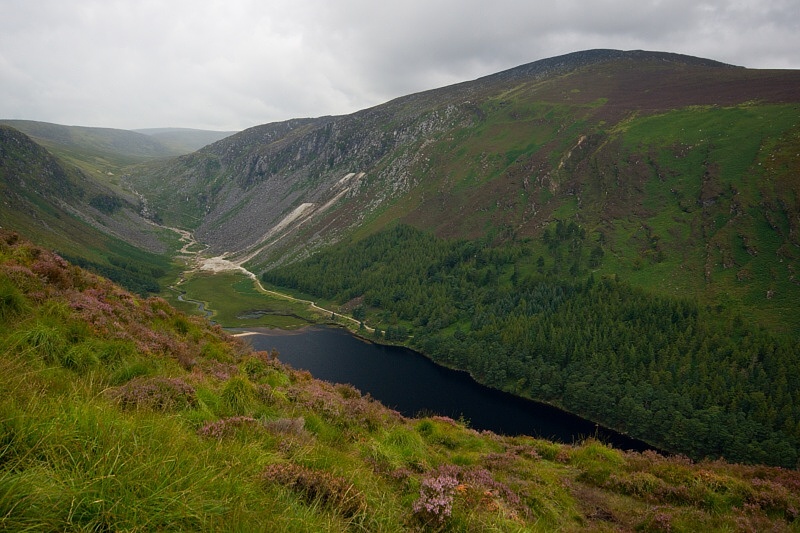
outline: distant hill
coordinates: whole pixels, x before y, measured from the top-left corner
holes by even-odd
[[[170,263],[162,255],[168,251],[168,242],[163,239],[169,232],[156,227],[141,216],[142,200],[134,194],[111,186],[80,169],[59,159],[23,133],[8,126],[0,125],[0,227],[14,229],[27,237],[109,277],[140,293],[160,291],[157,279],[166,273]]]
[[[135,132],[144,134],[154,138],[177,155],[186,154],[193,152],[207,145],[237,133],[236,131],[217,131],[181,128],[150,128],[133,130]]]
[[[149,161],[168,158],[189,153],[234,133],[176,128],[157,128],[137,131],[79,126],[68,126],[43,122],[23,120],[0,120],[0,124],[8,125],[24,133],[62,159],[80,167],[90,174],[95,174],[100,177],[104,175],[119,175],[129,166]]]
[[[56,152],[68,151],[74,154],[82,154],[86,159],[104,160],[116,164],[132,164],[156,158],[168,157],[176,154],[151,136],[127,130],[78,126],[67,126],[43,122],[20,120],[0,120],[0,124],[11,126],[29,136],[44,146]]]

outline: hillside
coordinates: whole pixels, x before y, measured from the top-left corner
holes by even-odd
[[[800,344],[796,337],[772,334],[726,309],[707,309],[692,298],[659,297],[615,278],[565,272],[586,269],[586,263],[602,259],[592,254],[578,262],[576,252],[582,246],[580,230],[574,223],[559,225],[542,256],[536,257],[525,242],[492,247],[483,242],[441,240],[406,225],[318,252],[311,259],[264,273],[264,281],[330,302],[348,302],[347,306],[327,305],[340,312],[345,308],[376,329],[379,342],[404,342],[440,364],[468,371],[478,382],[521,396],[548,402],[666,450],[696,459],[724,457],[731,461],[796,467],[800,452],[800,413],[794,401],[800,391],[793,376],[800,375]],[[553,274],[553,267],[566,271]]]
[[[798,166],[800,72],[751,70],[675,54],[594,50],[536,62],[474,81],[408,96],[348,116],[295,120],[256,127],[209,146],[196,153],[132,172],[130,180],[166,222],[190,229],[216,253],[259,270],[292,261],[346,237],[367,235],[400,221],[447,238],[480,238],[490,235],[538,241],[559,221],[577,223],[587,235],[587,246],[601,244],[605,260],[594,268],[601,274],[620,275],[642,287],[672,295],[691,293],[709,305],[728,305],[730,300],[747,303],[749,318],[787,332],[800,326],[792,303],[798,300]]]
[[[251,128],[183,156],[142,162],[110,177],[91,164],[77,169],[30,147],[8,160],[27,162],[6,176],[30,176],[7,186],[27,207],[12,212],[8,224],[69,255],[82,248],[82,237],[65,245],[46,240],[54,235],[79,233],[79,227],[41,220],[40,210],[66,208],[107,233],[113,227],[134,229],[118,235],[134,245],[137,228],[156,228],[138,217],[112,227],[126,212],[181,229],[187,271],[180,282],[189,299],[201,300],[231,320],[285,314],[282,325],[308,300],[369,325],[381,342],[407,343],[442,364],[469,371],[480,382],[518,395],[546,401],[695,460],[715,458],[796,468],[800,451],[800,388],[798,363],[800,236],[800,71],[753,70],[675,54],[637,51],[592,50],[540,61],[476,80],[404,97],[351,115],[296,119]],[[294,310],[282,309],[253,285],[254,273],[274,288],[299,296]],[[146,256],[126,264],[123,253],[115,261],[147,275]],[[224,277],[197,271],[207,265],[234,270]],[[96,267],[105,254],[102,247],[88,245]],[[32,197],[24,182],[37,183]]]
[[[281,364],[279,353],[251,352],[246,345],[200,319],[178,313],[159,298],[140,299],[5,230],[0,231],[0,527],[5,530],[127,530],[460,531],[632,531],[793,531],[800,506],[800,478],[796,471],[759,466],[750,467],[614,450],[592,439],[569,446],[526,437],[506,437],[474,430],[444,417],[405,418],[345,385],[326,384]]]
[[[53,249],[122,283],[132,290],[142,293],[160,291],[157,278],[161,278],[169,267],[169,261],[164,257],[171,243],[169,233],[157,228],[140,216],[141,200],[133,194],[94,178],[82,170],[60,160],[22,133],[8,126],[0,126],[0,227],[15,229],[43,246]]]
[[[24,133],[56,154],[70,158],[75,162],[86,164],[104,171],[111,169],[116,171],[119,167],[158,158],[169,157],[181,153],[172,151],[155,138],[145,134],[127,130],[78,126],[68,126],[43,122],[23,120],[0,120],[0,123],[14,128]]]
[[[666,449],[696,458],[713,457],[794,467],[800,452],[797,352],[800,251],[800,72],[752,70],[675,54],[635,51],[594,50],[543,60],[473,81],[411,95],[348,116],[293,120],[251,128],[182,158],[140,167],[128,177],[166,222],[191,229],[212,255],[257,272],[273,287],[354,315],[379,331],[381,340],[409,344],[442,364],[469,371],[480,382],[519,395],[547,401]]]

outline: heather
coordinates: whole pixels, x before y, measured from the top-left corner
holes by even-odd
[[[637,531],[790,531],[796,529],[800,500],[800,475],[796,470],[619,451],[595,440],[566,445],[528,437],[506,437],[470,429],[467,422],[442,417],[404,418],[348,385],[324,383],[282,364],[278,353],[258,352],[201,319],[180,314],[159,298],[137,298],[104,279],[73,266],[51,252],[33,246],[12,233],[0,230],[0,531],[244,531]]]

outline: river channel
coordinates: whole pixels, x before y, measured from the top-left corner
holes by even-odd
[[[472,379],[467,373],[442,367],[420,354],[406,348],[380,345],[364,341],[339,328],[314,326],[297,331],[250,329],[251,335],[244,337],[257,350],[277,350],[281,361],[297,369],[307,370],[316,378],[331,382],[348,383],[404,415],[435,414],[464,419],[474,429],[487,430],[506,435],[530,435],[566,443],[571,443],[593,436],[618,448],[640,451],[652,448],[645,443],[597,425],[592,422],[548,405],[524,399],[483,386]]]

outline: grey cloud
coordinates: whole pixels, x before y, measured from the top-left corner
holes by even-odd
[[[521,2],[510,0],[407,0],[403,2],[296,0],[228,0],[172,0],[168,2],[124,0],[3,0],[0,4],[0,118],[24,118],[54,122],[127,128],[169,126],[235,129],[295,117],[348,113],[405,94],[474,78],[542,58],[587,48],[636,48],[672,51],[758,68],[800,68],[800,31],[795,0],[736,0],[700,2],[693,0],[570,0]]]

